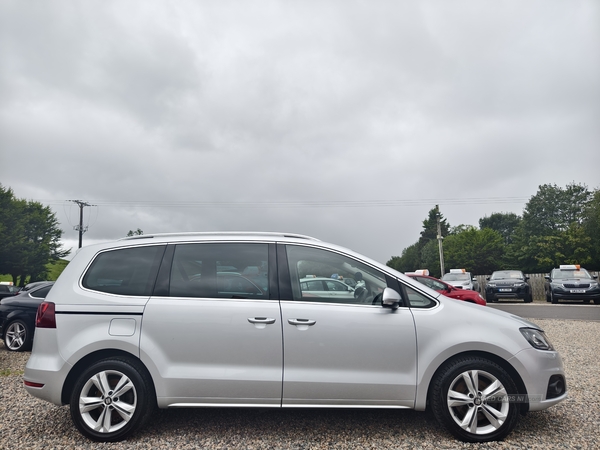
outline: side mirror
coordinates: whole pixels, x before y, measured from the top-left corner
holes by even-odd
[[[381,303],[383,308],[390,308],[393,310],[397,310],[401,301],[401,297],[399,293],[392,288],[386,287],[383,292]]]
[[[551,281],[551,280],[550,276],[544,276],[544,277],[547,281]]]
[[[527,276],[525,276],[524,280],[525,278],[525,281],[527,281],[531,278]]]
[[[488,282],[490,279],[489,275],[488,277],[485,278]]]

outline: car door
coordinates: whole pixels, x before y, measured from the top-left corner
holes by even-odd
[[[380,295],[385,287],[396,282],[378,270],[351,257],[331,251],[301,245],[288,245],[277,249],[280,273],[281,305],[284,347],[283,406],[414,407],[416,375],[416,341],[414,323],[410,309],[403,307],[393,311],[380,305]],[[364,280],[366,294],[357,298],[325,297],[303,296],[299,280],[308,276],[329,277],[334,273],[358,280]]]
[[[159,406],[243,405],[280,406],[282,386],[282,337],[280,311],[274,275],[274,257],[269,256],[269,243],[190,243],[169,246],[160,270],[156,288],[144,311],[141,342],[141,357],[152,372],[156,387]]]

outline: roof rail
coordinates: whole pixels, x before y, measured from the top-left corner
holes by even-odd
[[[182,237],[205,236],[251,236],[272,237],[293,238],[319,241],[316,238],[305,235],[293,233],[269,232],[255,232],[244,231],[240,232],[188,232],[166,233],[160,233],[130,236],[118,239],[121,240],[130,240],[160,237]]]

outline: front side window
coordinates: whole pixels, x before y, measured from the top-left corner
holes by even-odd
[[[235,298],[240,299],[268,299],[268,244],[254,243],[247,244],[243,243],[211,243],[209,244],[181,244],[176,246],[171,269],[169,295],[173,297]]]
[[[88,289],[107,293],[131,296],[150,296],[153,287],[159,262],[164,252],[164,246],[146,246],[142,247],[127,248],[108,251],[101,253],[96,257],[83,278],[82,285]]]
[[[325,250],[299,246],[289,245],[286,248],[292,286],[293,300],[320,302],[369,305],[378,303],[381,294],[387,285],[385,274],[361,262],[340,254]]]
[[[405,288],[407,293],[409,304],[411,308],[430,308],[436,305],[436,302],[424,295],[416,291],[410,287],[406,286]]]

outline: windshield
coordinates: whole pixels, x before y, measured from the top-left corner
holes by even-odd
[[[516,279],[524,279],[524,276],[522,272],[518,271],[496,271],[498,272],[494,272],[490,278],[490,280]]]
[[[442,280],[447,281],[468,281],[470,280],[469,275],[470,274],[464,273],[446,273],[442,278]]]
[[[552,277],[550,278],[557,279],[566,279],[579,278],[592,279],[591,275],[585,269],[573,270],[568,270],[554,269],[552,273]]]

